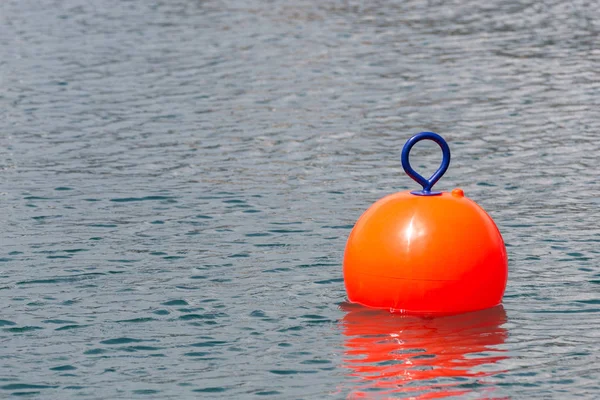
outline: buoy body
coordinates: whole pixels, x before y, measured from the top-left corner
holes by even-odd
[[[442,174],[449,163],[449,148],[437,179],[428,181],[422,177],[424,190],[417,192],[400,192],[384,197],[368,208],[358,220],[351,232],[346,245],[343,264],[344,281],[349,301],[371,307],[413,314],[453,314],[484,309],[500,304],[506,287],[508,268],[506,249],[501,234],[491,217],[477,204],[466,197],[461,189],[456,189],[449,193],[430,192],[431,187]],[[424,139],[416,135],[411,146],[405,146],[406,156],[403,152],[403,165],[410,176],[417,175],[408,164],[408,152],[415,142]],[[440,140],[447,145],[439,135],[427,132],[425,139]]]
[[[495,224],[485,211],[474,202],[464,196],[459,190],[437,196],[416,196],[406,191],[387,196],[373,204],[359,219],[352,230],[345,249],[343,268],[346,288],[349,300],[370,307],[392,309],[399,312],[433,314],[448,314],[479,310],[500,304],[507,281],[507,257],[503,240]]]

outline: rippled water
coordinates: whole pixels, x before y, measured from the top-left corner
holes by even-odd
[[[4,0],[0,4],[0,395],[50,399],[343,398],[596,398],[600,397],[600,303],[598,161],[600,154],[600,8],[588,1],[257,1],[180,0],[164,1]],[[340,263],[348,233],[363,210],[385,194],[417,187],[401,171],[399,156],[404,140],[423,129],[441,133],[450,143],[454,160],[438,189],[460,187],[494,217],[505,239],[509,256],[509,280],[503,307],[461,316],[432,319],[396,316],[346,304]],[[424,144],[415,149],[416,168],[433,171],[440,157],[438,148]]]

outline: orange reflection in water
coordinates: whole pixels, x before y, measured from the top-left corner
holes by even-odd
[[[432,318],[400,315],[346,303],[341,308],[347,312],[341,323],[345,339],[344,365],[357,380],[357,384],[348,396],[349,399],[376,398],[402,398],[429,399],[463,395],[469,392],[468,388],[456,386],[469,382],[458,378],[473,378],[489,376],[501,372],[488,367],[507,357],[503,350],[497,349],[497,345],[503,344],[507,336],[507,330],[501,327],[506,321],[506,313],[501,305],[490,309],[458,315]],[[485,398],[495,398],[492,393],[487,393]]]

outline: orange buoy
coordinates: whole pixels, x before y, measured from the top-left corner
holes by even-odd
[[[357,221],[348,238],[343,261],[344,280],[349,301],[371,307],[389,309],[394,312],[421,314],[453,314],[484,309],[500,304],[505,290],[508,274],[506,249],[501,235],[492,218],[477,204],[466,197],[461,189],[454,189],[451,193],[430,191],[433,186],[447,170],[450,162],[450,148],[442,137],[432,132],[421,132],[408,140],[402,151],[402,165],[408,175],[424,187],[421,191],[401,192],[386,196],[373,204]],[[433,140],[441,147],[443,154],[442,165],[429,179],[425,179],[413,170],[409,162],[409,153],[413,146],[421,140]]]

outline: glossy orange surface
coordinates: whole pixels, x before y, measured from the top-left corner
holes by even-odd
[[[343,268],[345,284],[349,301],[371,307],[389,309],[399,312],[426,314],[451,314],[477,310],[492,307],[500,303],[505,289],[507,278],[507,256],[502,236],[490,216],[477,204],[464,196],[462,190],[457,189],[437,196],[417,196],[407,192],[401,192],[384,197],[375,203],[358,219],[348,239],[344,256]]]
[[[458,315],[433,318],[399,315],[345,303],[341,308],[347,312],[340,324],[344,337],[344,366],[355,379],[347,399],[375,398],[379,399],[398,398],[428,399],[466,396],[470,389],[464,385],[465,380],[455,378],[476,378],[481,383],[485,377],[502,371],[500,366],[493,366],[507,358],[505,351],[498,347],[505,342],[508,333],[502,325],[506,322],[506,314],[502,306]],[[496,398],[492,386],[488,398]]]

